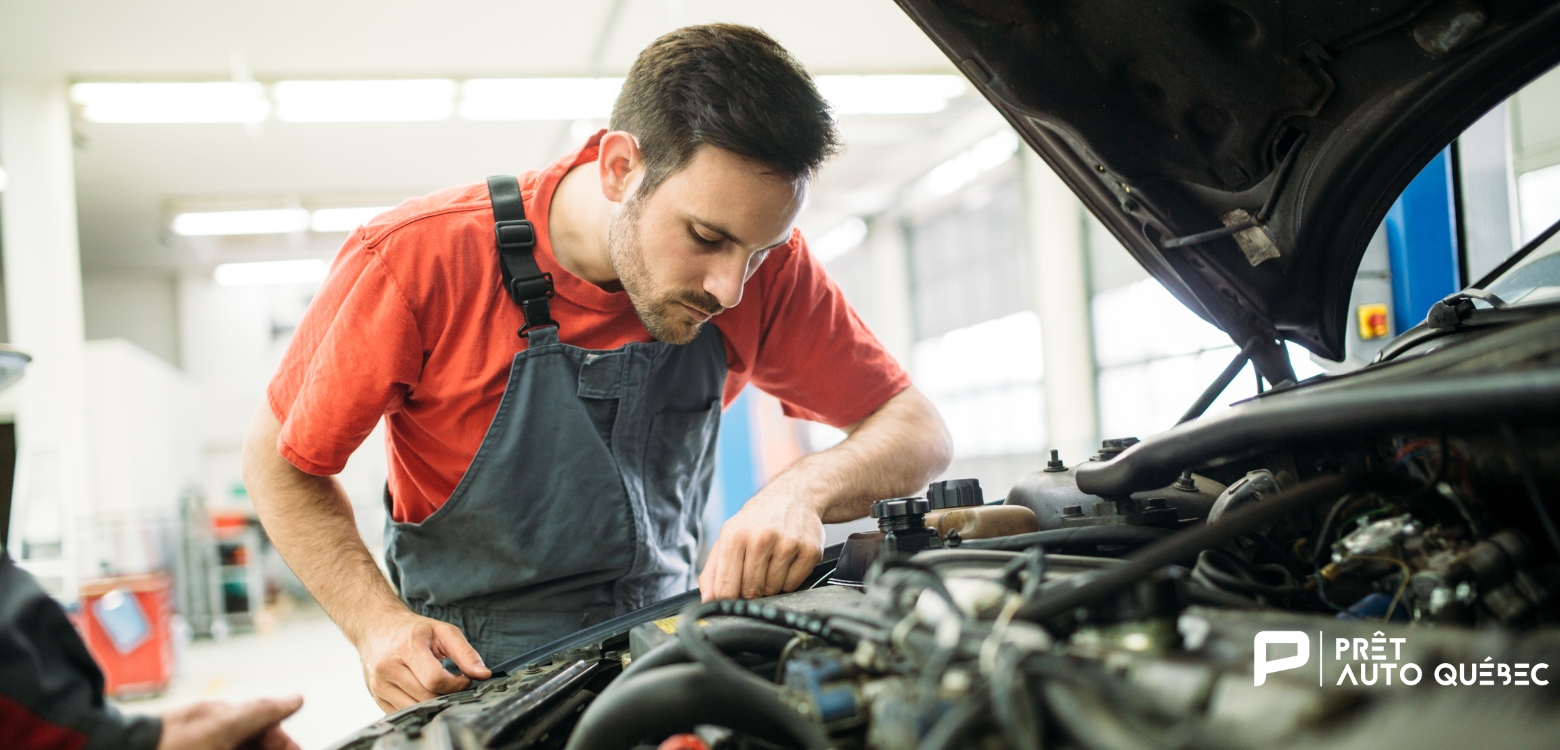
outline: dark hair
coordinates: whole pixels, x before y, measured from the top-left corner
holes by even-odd
[[[630,132],[638,138],[646,169],[639,191],[641,196],[651,194],[660,183],[687,164],[698,147],[706,143],[763,164],[787,179],[813,175],[839,148],[839,137],[828,106],[801,65],[777,42],[758,29],[734,24],[712,24],[680,28],[657,39],[638,55],[613,106],[610,129]]]

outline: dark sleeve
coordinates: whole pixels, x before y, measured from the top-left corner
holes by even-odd
[[[161,734],[161,721],[150,717],[125,717],[104,702],[104,677],[60,606],[42,590],[36,581],[0,551],[0,747],[22,750],[62,750],[124,748],[128,750],[155,750]]]

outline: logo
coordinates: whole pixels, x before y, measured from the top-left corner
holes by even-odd
[[[1424,677],[1424,671],[1417,663],[1402,661],[1406,637],[1389,637],[1377,630],[1371,638],[1334,638],[1331,671],[1337,675],[1333,686],[1364,686],[1400,684],[1410,686],[1418,685]],[[1549,669],[1548,663],[1500,663],[1487,656],[1483,661],[1469,664],[1440,663],[1433,670],[1434,681],[1441,686],[1547,686],[1550,680],[1539,675]],[[1268,675],[1301,668],[1309,664],[1312,650],[1309,633],[1302,631],[1261,631],[1255,635],[1253,643],[1253,686],[1264,686]],[[1324,687],[1328,681],[1328,667],[1324,633],[1317,632],[1318,684]],[[1296,650],[1293,655],[1270,658],[1269,646],[1288,645]]]
[[[1254,686],[1264,685],[1268,674],[1299,668],[1308,664],[1310,653],[1310,642],[1308,633],[1300,631],[1261,631],[1254,637]],[[1272,644],[1293,644],[1298,652],[1294,655],[1268,660],[1268,646]]]

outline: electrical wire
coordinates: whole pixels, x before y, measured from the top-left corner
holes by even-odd
[[[1396,592],[1387,609],[1383,622],[1390,622],[1392,616],[1405,593],[1412,573],[1411,569],[1405,562],[1393,558],[1356,555],[1351,559],[1379,561],[1392,563],[1402,567],[1402,580]]]

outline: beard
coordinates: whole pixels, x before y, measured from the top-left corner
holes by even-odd
[[[610,220],[608,228],[608,254],[611,264],[643,325],[656,340],[677,345],[687,344],[696,338],[703,325],[681,306],[687,305],[710,315],[719,314],[724,308],[714,296],[702,290],[658,290],[653,280],[640,243],[639,222],[643,207],[641,197],[636,195],[628,201],[621,212]]]

